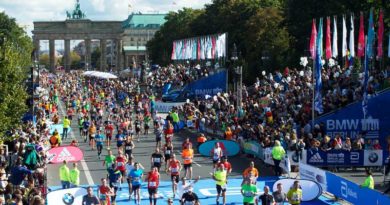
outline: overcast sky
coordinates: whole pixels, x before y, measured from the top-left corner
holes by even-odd
[[[211,0],[80,0],[81,10],[85,12],[87,17],[92,20],[125,20],[130,12],[139,12],[148,13],[153,12],[166,13],[169,11],[176,11],[184,7],[201,8],[207,3],[211,3]],[[31,36],[31,30],[33,30],[33,21],[41,21],[64,20],[66,19],[66,11],[72,11],[77,0],[0,0],[0,12],[5,11],[6,14],[16,19],[21,26],[25,27],[29,35]]]

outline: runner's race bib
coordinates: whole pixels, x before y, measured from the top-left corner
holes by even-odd
[[[154,163],[160,163],[161,162],[160,158],[154,158]]]
[[[155,182],[149,182],[149,186],[152,187],[156,187],[157,185],[157,183]]]

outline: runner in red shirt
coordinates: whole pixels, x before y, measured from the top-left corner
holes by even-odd
[[[227,161],[227,157],[225,156],[224,155],[221,159],[221,162],[217,164],[219,165],[216,167],[220,167],[222,164],[224,167],[224,168],[227,172],[227,174],[230,174],[232,170],[232,168],[231,163]]]
[[[147,176],[148,186],[149,197],[150,205],[152,205],[152,197],[153,199],[153,204],[156,205],[157,203],[157,192],[159,184],[159,178],[160,176],[158,172],[157,167],[153,167],[151,172],[149,172]]]
[[[107,183],[107,182],[106,178],[102,178],[101,181],[102,185],[100,185],[98,191],[99,191],[98,194],[99,199],[102,205],[110,205],[110,198],[114,193],[113,191]]]
[[[126,155],[125,157],[122,153],[122,151],[118,151],[118,156],[116,158],[116,169],[120,171],[122,175],[123,176],[127,176],[125,175],[126,173],[126,167],[125,167],[127,160]],[[121,182],[122,184],[124,180],[124,177],[122,177]],[[121,190],[121,187],[118,188]]]
[[[106,126],[105,127],[105,131],[106,139],[107,147],[110,147],[110,144],[113,134],[114,127],[111,122],[108,122]]]
[[[168,163],[169,164],[168,167],[167,171],[169,171],[171,175],[172,187],[173,194],[173,198],[175,198],[175,195],[177,187],[177,183],[179,183],[180,172],[182,167],[180,161],[176,159],[176,157],[174,153]]]

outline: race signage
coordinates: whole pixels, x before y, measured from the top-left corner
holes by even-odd
[[[54,164],[61,163],[65,160],[68,162],[75,162],[79,161],[83,159],[83,153],[78,147],[70,146],[63,146],[61,147],[56,147],[49,150],[47,155],[50,163]]]

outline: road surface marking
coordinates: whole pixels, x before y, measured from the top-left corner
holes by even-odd
[[[93,185],[96,183],[94,183],[90,172],[87,164],[86,163],[84,159],[83,158],[80,162],[85,174],[87,181],[88,185]],[[65,113],[61,104],[60,102],[58,107],[61,111],[61,113],[62,113],[64,117],[65,115]],[[73,134],[73,129],[70,130],[70,135],[72,139],[75,139],[74,132]]]

